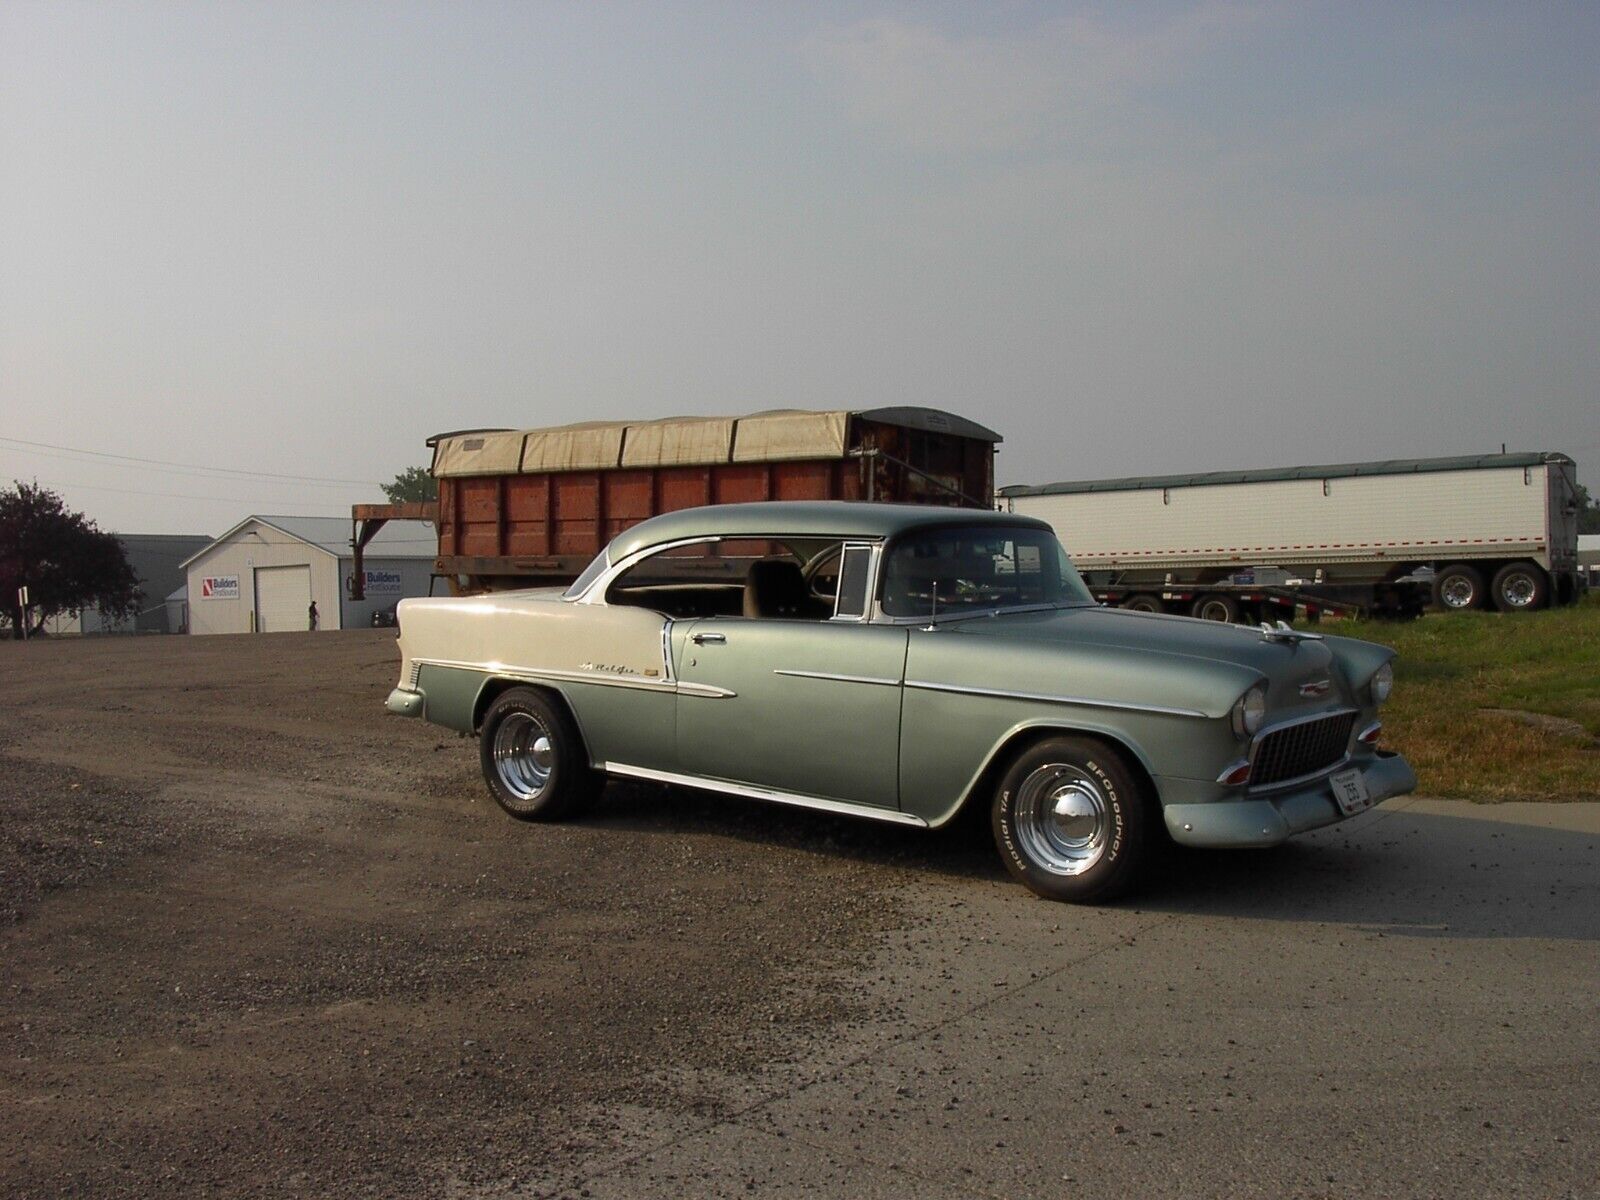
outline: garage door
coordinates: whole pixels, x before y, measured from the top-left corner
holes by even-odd
[[[308,611],[311,600],[310,565],[261,568],[255,569],[255,583],[257,630],[263,632],[303,631],[308,630]]]

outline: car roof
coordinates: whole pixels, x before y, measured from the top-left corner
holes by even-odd
[[[989,510],[893,503],[830,501],[778,501],[714,505],[678,510],[643,521],[618,535],[608,547],[613,562],[653,546],[700,537],[833,537],[890,538],[914,529],[959,526],[977,526],[1051,528],[1046,522],[1032,518]]]

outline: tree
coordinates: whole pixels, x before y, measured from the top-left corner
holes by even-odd
[[[428,469],[421,467],[410,467],[396,476],[392,484],[380,485],[390,503],[431,502],[437,500],[437,482]]]
[[[35,631],[42,628],[46,620],[62,613],[75,614],[94,606],[116,621],[137,615],[141,599],[139,583],[118,537],[100,530],[92,520],[68,509],[58,495],[36,484],[17,482],[14,489],[0,491],[0,611],[9,621],[14,639],[23,636],[23,617],[17,590],[27,586]]]
[[[1576,486],[1576,497],[1578,508],[1577,519],[1579,534],[1600,534],[1600,502],[1591,497],[1586,487],[1580,484]]]

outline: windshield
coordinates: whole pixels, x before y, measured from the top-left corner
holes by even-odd
[[[931,530],[910,535],[894,543],[886,558],[882,596],[883,612],[892,617],[930,618],[956,614],[1028,607],[1092,604],[1093,600],[1052,530],[1029,527],[1006,528],[990,526]]]

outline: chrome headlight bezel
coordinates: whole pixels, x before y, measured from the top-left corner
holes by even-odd
[[[1386,662],[1375,671],[1368,683],[1368,692],[1375,706],[1380,706],[1385,703],[1392,693],[1393,681],[1393,670],[1392,661]]]
[[[1267,683],[1259,680],[1237,699],[1231,709],[1231,719],[1234,732],[1241,738],[1253,737],[1261,728],[1264,723],[1266,712]]]

